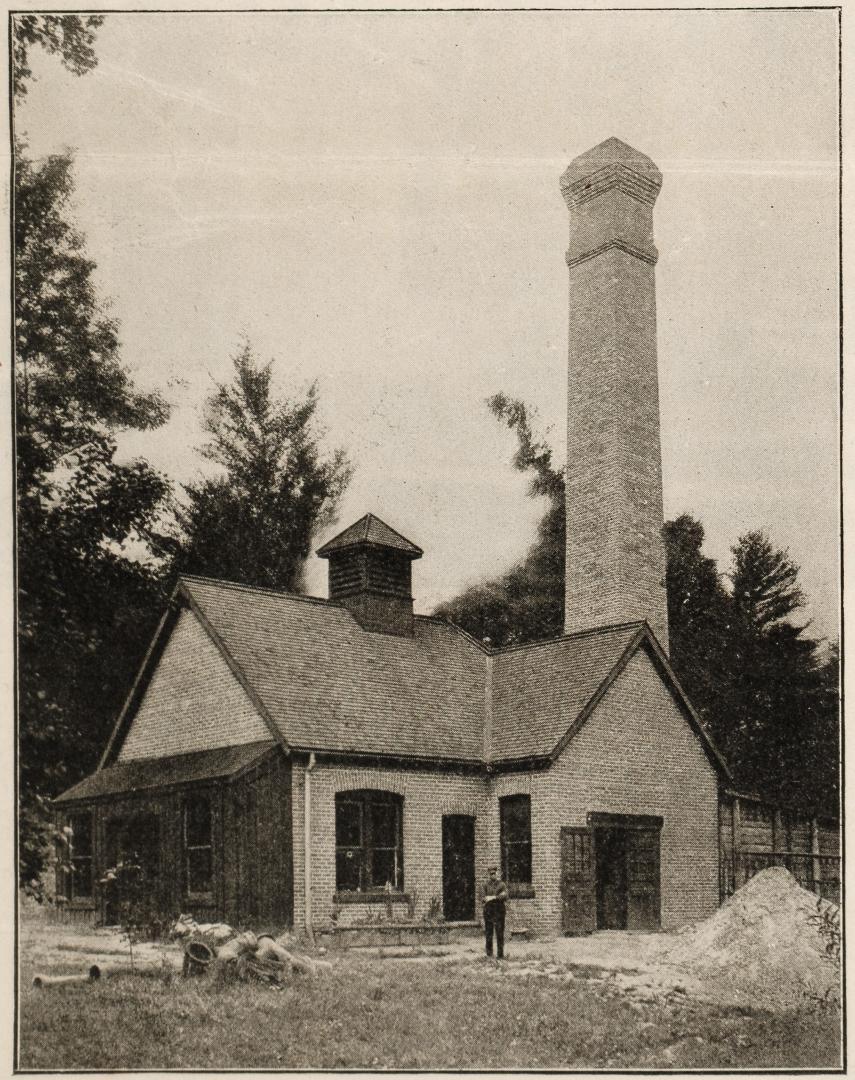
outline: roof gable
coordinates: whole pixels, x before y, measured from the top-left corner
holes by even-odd
[[[181,590],[233,659],[283,739],[293,748],[371,755],[396,755],[480,762],[482,753],[487,656],[470,639],[440,620],[416,616],[412,638],[363,630],[348,610],[330,602],[188,576],[181,581]]]
[[[644,649],[714,768],[729,779],[730,771],[684,692],[666,656],[647,622],[600,628],[533,646],[529,655],[500,654],[496,659],[510,659],[510,663],[496,669],[493,680],[493,735],[494,760],[512,761],[532,757],[541,757],[553,762],[584,726],[606,694],[639,650]],[[501,723],[497,724],[497,704]]]
[[[171,622],[156,662],[148,673],[114,755],[119,761],[195,752],[218,747],[251,743],[274,738],[259,709],[239,676],[193,610],[184,607]]]
[[[252,731],[255,738],[270,737],[287,748],[382,758],[406,758],[508,767],[537,759],[547,765],[569,744],[637,649],[644,647],[712,761],[727,774],[727,769],[679,685],[665,656],[645,622],[610,626],[529,645],[492,652],[449,623],[417,615],[412,639],[363,630],[347,609],[329,601],[187,575],[179,583],[175,599],[198,624],[239,685],[263,726]],[[114,759],[165,648],[155,642],[119,721],[101,766]],[[177,616],[173,614],[158,633],[167,641]],[[237,732],[223,734],[235,744]]]

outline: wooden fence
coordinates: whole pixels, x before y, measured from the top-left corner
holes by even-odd
[[[790,808],[776,806],[753,796],[727,792],[720,802],[720,899],[725,899],[757,873],[772,866],[782,866],[789,870],[801,885],[822,897],[839,904],[841,899],[840,825],[835,821],[810,817]]]

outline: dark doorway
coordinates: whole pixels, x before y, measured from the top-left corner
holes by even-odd
[[[592,834],[588,827],[563,827],[561,831],[561,870],[562,926],[563,933],[567,935],[579,935],[593,932],[596,928],[595,895],[595,881],[593,869]]]
[[[660,817],[604,814],[591,814],[594,852],[597,929],[656,930],[660,928],[660,838],[662,821]]]
[[[581,934],[599,930],[656,930],[660,928],[660,851],[661,817],[590,813],[587,827],[562,827],[561,832],[561,870],[562,926],[564,934]]]
[[[627,928],[628,897],[627,892],[627,830],[618,828],[595,830],[596,874],[596,904],[598,929],[610,929],[623,930]]]
[[[463,815],[445,815],[442,820],[443,880],[443,911],[446,921],[464,921],[473,920],[475,916],[475,817]]]
[[[155,813],[142,813],[109,820],[106,832],[106,855],[108,868],[129,864],[140,867],[149,893],[154,899],[154,907],[162,907],[163,903],[160,853],[160,819]],[[115,924],[120,916],[112,898],[108,898],[105,903],[104,917],[107,924]]]

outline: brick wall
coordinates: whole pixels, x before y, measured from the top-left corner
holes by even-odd
[[[184,610],[180,614],[120,751],[118,761],[166,756],[224,746],[243,744],[272,738],[269,730],[215,646],[191,612]]]
[[[523,793],[531,795],[534,897],[509,901],[510,926],[524,926],[541,935],[561,933],[560,827],[586,825],[589,812],[661,816],[661,888],[663,928],[669,929],[708,916],[718,904],[718,780],[696,737],[644,651],[638,651],[587,723],[550,770],[495,776],[488,781],[460,775],[318,765],[312,775],[313,919],[317,928],[330,925],[335,889],[335,794],[341,790],[369,788],[396,792],[404,797],[404,889],[417,891],[416,918],[424,916],[432,896],[442,896],[442,814],[460,813],[476,816],[476,882],[484,880],[488,864],[500,862],[499,796]],[[293,766],[293,817],[296,926],[304,923],[303,828],[305,767]],[[378,905],[340,906],[339,919],[343,926],[380,909]],[[395,914],[407,914],[403,904]]]
[[[652,237],[653,205],[662,179],[652,162],[642,164],[628,146],[603,144],[602,154],[584,155],[570,166],[561,183],[570,214],[569,265],[567,507],[565,630],[569,633],[607,624],[646,619],[667,651],[667,601],[664,584],[663,512],[656,339],[655,264],[657,256]]]
[[[718,779],[693,731],[689,727],[646,653],[639,649],[587,722],[548,772],[496,777],[493,787],[496,796],[530,790],[532,801],[533,877],[536,896],[533,901],[516,901],[516,909],[525,908],[527,921],[540,933],[558,933],[561,927],[560,862],[560,827],[586,825],[588,812],[662,816],[664,820],[661,836],[661,912],[663,929],[671,929],[710,915],[718,905]],[[498,821],[497,811],[487,831],[491,842],[497,847]]]
[[[327,926],[331,919],[335,889],[335,794],[344,790],[372,789],[394,792],[404,797],[403,840],[404,890],[417,892],[415,916],[419,920],[427,911],[432,897],[442,897],[442,815],[447,814],[464,814],[476,817],[476,881],[486,877],[486,841],[484,829],[487,786],[481,778],[454,774],[370,768],[361,769],[320,763],[311,774],[312,801],[311,812],[313,922],[317,929]],[[295,764],[293,771],[293,815],[295,900],[294,907],[295,926],[302,926],[305,920],[304,823],[305,766]],[[342,907],[342,924],[352,923],[354,917]]]

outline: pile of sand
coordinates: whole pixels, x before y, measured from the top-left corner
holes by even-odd
[[[785,868],[769,868],[749,880],[714,915],[685,932],[663,958],[666,963],[682,969],[712,997],[761,1008],[790,1008],[818,1002],[840,1000],[840,966],[828,952],[829,934],[821,928],[821,912],[839,920],[838,908],[801,887]]]

